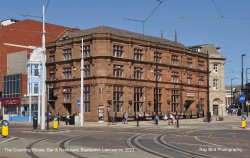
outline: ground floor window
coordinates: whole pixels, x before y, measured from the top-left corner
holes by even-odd
[[[141,87],[134,87],[134,111],[139,112],[143,112],[143,88]]]
[[[90,112],[90,85],[86,85],[85,87],[84,85],[84,98],[85,112]]]
[[[179,105],[179,91],[177,90],[173,90],[172,93],[172,110],[171,108],[172,112],[176,112]]]
[[[123,110],[123,87],[121,86],[114,86],[113,93],[113,98],[114,112],[122,112]]]
[[[4,114],[18,114],[18,106],[8,106],[10,105],[4,107]]]

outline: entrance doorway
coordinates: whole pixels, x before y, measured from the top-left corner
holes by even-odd
[[[214,116],[218,116],[218,105],[213,105],[213,114]]]

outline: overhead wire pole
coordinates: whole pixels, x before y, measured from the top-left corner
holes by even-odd
[[[38,115],[37,113],[38,121],[39,125],[41,122],[41,60],[39,60],[38,71],[39,75],[38,86],[38,91],[39,89],[38,94]],[[40,56],[41,58],[41,55]]]
[[[209,123],[211,118],[210,107],[210,96],[209,92],[210,86],[208,85],[210,85],[209,81],[210,83],[209,78],[210,73],[209,68],[209,54],[207,50],[206,54],[207,62],[207,122]]]
[[[46,63],[46,51],[45,42],[46,44],[45,35],[46,34],[45,27],[45,12],[46,12],[51,0],[49,0],[45,8],[44,4],[43,7],[42,17],[38,16],[22,14],[19,15],[24,16],[28,16],[38,18],[42,18],[42,49],[41,53],[42,59],[42,82],[39,82],[39,84],[42,83],[42,95],[41,100],[42,104],[41,115],[41,130],[45,130],[45,119],[46,101]],[[31,49],[34,49],[38,47],[30,46],[25,46],[12,44],[6,43],[4,44],[6,45],[20,47]],[[38,105],[40,100],[39,98]],[[40,76],[39,80],[41,78]],[[39,113],[38,115],[40,115]],[[40,66],[40,63],[39,64]],[[39,90],[40,92],[40,89]],[[39,108],[39,105],[38,106]]]
[[[46,97],[46,81],[45,83],[46,77],[46,66],[45,64],[46,60],[46,56],[45,39],[45,32],[46,34],[45,29],[45,8],[43,4],[43,14],[42,18],[43,24],[42,41],[42,108],[41,113],[42,111],[41,116],[41,130],[45,130],[45,119]]]
[[[28,77],[29,82],[28,86],[29,94],[29,121],[31,124],[31,111],[32,107],[31,98],[31,93],[32,89],[31,86],[32,88],[31,83],[31,78],[32,72],[31,65],[31,61],[29,61],[29,69],[28,74],[29,72],[29,79]],[[31,58],[31,55],[30,56]]]
[[[243,87],[244,73],[244,67],[243,60],[245,55],[246,57],[246,54],[242,54],[241,57],[241,65],[242,63],[241,67],[242,65],[241,78],[241,94],[244,95],[243,88],[245,87]],[[244,102],[242,102],[241,105],[242,105],[241,108],[241,115],[245,114],[244,113]]]
[[[84,62],[83,47],[83,37],[82,40],[82,45],[81,60],[81,100],[80,105],[81,103],[80,112],[81,112],[80,115],[80,126],[83,127],[84,123],[84,99],[83,95],[84,83],[84,71],[83,73],[84,69]]]

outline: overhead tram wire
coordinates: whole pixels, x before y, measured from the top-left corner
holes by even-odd
[[[122,18],[125,20],[130,21],[141,22],[143,27],[143,37],[145,33],[144,32],[144,26],[147,21],[158,8],[165,0],[155,0],[159,2],[159,3],[148,15],[144,20],[135,19],[129,18]]]
[[[45,14],[46,14],[48,6],[49,6],[51,0],[48,0],[48,1],[45,8]]]
[[[217,10],[220,15],[221,18],[225,18],[224,17],[220,9],[216,3],[215,0],[211,0]]]

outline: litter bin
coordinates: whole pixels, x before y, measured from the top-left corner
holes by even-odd
[[[9,133],[9,122],[7,120],[3,120],[2,123],[2,137],[8,137]]]
[[[37,129],[38,125],[38,120],[37,116],[34,116],[33,119],[33,129]]]
[[[58,129],[59,118],[56,116],[54,116],[53,121],[53,129]]]
[[[246,117],[243,115],[242,114],[241,120],[241,124],[242,128],[245,128],[246,126]]]

